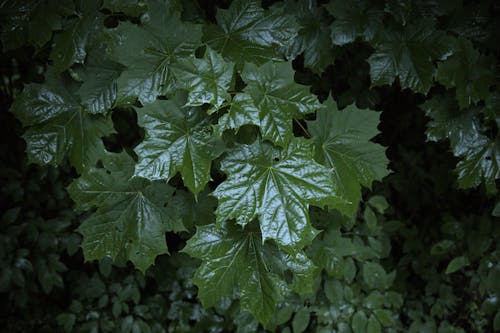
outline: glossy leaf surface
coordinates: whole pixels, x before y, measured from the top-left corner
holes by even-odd
[[[164,235],[167,230],[181,231],[183,226],[174,213],[176,208],[171,208],[168,204],[174,191],[172,187],[159,183],[152,183],[143,179],[131,179],[133,172],[133,160],[124,153],[104,155],[102,159],[103,168],[90,168],[69,186],[68,190],[78,209],[82,210],[97,209],[83,223],[78,230],[83,236],[82,246],[86,260],[101,259],[108,257],[113,259],[124,258],[133,262],[135,266],[144,272],[154,261],[158,254],[168,253]]]
[[[205,25],[203,37],[204,41],[214,49],[230,60],[241,66],[246,62],[261,64],[271,60],[281,60],[281,56],[276,50],[278,47],[287,45],[290,40],[296,36],[297,30],[294,20],[280,10],[276,10],[270,9],[266,10],[261,7],[260,1],[256,0],[237,0],[232,2],[229,9],[218,9],[216,17],[217,25]]]
[[[202,264],[195,274],[194,282],[199,288],[199,297],[205,306],[212,306],[218,304],[224,296],[231,298],[234,290],[238,290],[242,309],[251,312],[257,320],[263,323],[268,322],[275,310],[276,303],[281,300],[288,286],[283,278],[283,273],[287,269],[293,273],[297,292],[309,292],[312,281],[315,267],[302,253],[298,253],[293,257],[285,254],[268,242],[263,243],[260,234],[249,226],[244,231],[238,226],[224,223],[220,226],[209,225],[198,228],[196,233],[188,242],[183,251],[202,260]],[[304,283],[310,287],[304,287]]]
[[[71,162],[78,172],[82,172],[93,164],[104,150],[101,137],[110,134],[113,130],[111,120],[100,117],[91,116],[80,104],[77,97],[68,88],[62,79],[51,70],[46,75],[46,82],[42,84],[31,84],[27,86],[13,105],[11,110],[20,119],[24,126],[28,128],[24,135],[27,145],[27,154],[31,161],[41,164],[58,165],[67,153]]]
[[[213,191],[219,203],[216,213],[218,225],[227,220],[234,219],[241,225],[246,225],[254,219],[259,218],[261,231],[264,239],[272,239],[285,248],[299,248],[308,243],[314,236],[314,232],[309,222],[308,210],[309,204],[322,206],[328,203],[335,202],[338,198],[328,169],[320,165],[313,160],[310,145],[302,140],[298,139],[291,142],[287,149],[274,148],[271,144],[263,142],[257,142],[251,145],[241,145],[229,152],[222,162],[221,168],[229,177]]]
[[[210,178],[210,172],[211,162],[222,152],[220,143],[215,139],[211,133],[210,121],[204,112],[198,108],[182,108],[186,100],[184,94],[178,94],[174,99],[166,101],[158,100],[138,110],[139,118],[139,125],[145,129],[146,133],[145,140],[134,149],[139,157],[139,161],[135,168],[135,175],[152,180],[169,179],[180,171],[184,183],[194,194],[198,194],[205,186]]]
[[[308,122],[309,131],[316,143],[316,160],[331,169],[334,179],[335,192],[346,201],[340,206],[335,206],[346,215],[353,215],[356,211],[361,198],[361,186],[370,187],[374,180],[380,180],[388,174],[387,166],[388,160],[385,155],[385,149],[381,146],[370,141],[378,132],[379,114],[373,111],[357,109],[353,104],[340,112],[335,103],[329,99],[324,104],[323,108],[317,112],[317,120]]]

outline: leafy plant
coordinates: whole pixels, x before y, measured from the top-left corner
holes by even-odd
[[[216,330],[237,328],[240,333],[267,330],[363,332],[424,331],[499,330],[500,309],[492,299],[500,294],[493,282],[498,273],[497,229],[494,220],[500,157],[497,64],[500,44],[492,43],[495,13],[500,11],[496,3],[472,4],[470,10],[485,14],[480,25],[460,18],[469,15],[460,5],[418,1],[356,1],[348,5],[341,1],[301,1],[267,2],[239,0],[200,6],[200,1],[148,0],[65,1],[61,3],[47,0],[28,5],[13,0],[0,3],[2,47],[12,64],[40,61],[39,74],[4,89],[11,111],[23,125],[28,163],[71,168],[64,184],[81,217],[68,211],[69,222],[56,217],[21,220],[27,214],[21,199],[11,199],[2,218],[5,227],[1,284],[4,293],[14,284],[22,287],[25,272],[36,271],[44,294],[63,286],[65,278],[74,288],[68,310],[57,309],[57,325],[66,331],[188,331],[197,327],[192,321],[204,320]],[[64,263],[60,251],[75,259],[78,239],[72,228],[79,232],[85,261],[100,260],[99,272],[77,272]],[[36,239],[35,252],[51,252],[39,259],[31,259],[15,237]],[[453,212],[468,193],[477,193],[478,208],[463,208],[463,215]],[[184,273],[174,278],[162,278],[159,268],[174,267]],[[450,320],[464,303],[471,318]],[[463,295],[473,295],[471,303],[460,299],[456,286],[467,285]],[[192,279],[203,307],[187,305],[195,300]],[[125,271],[127,260],[143,273]],[[180,282],[182,289],[187,295],[179,298],[174,286]],[[456,197],[450,204],[437,199],[441,195]],[[412,179],[421,179],[425,186],[413,189]],[[428,226],[432,218],[439,220],[436,226]],[[432,208],[432,199],[444,207]],[[411,290],[414,279],[421,289]],[[11,83],[13,73],[3,75]]]

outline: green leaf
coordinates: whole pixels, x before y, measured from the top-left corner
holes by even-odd
[[[476,50],[468,39],[462,38],[458,38],[453,45],[453,55],[448,58],[443,62],[439,64],[437,74],[437,80],[446,87],[456,89],[456,97],[460,108],[462,109],[481,100],[485,100],[490,93],[489,88],[494,82],[494,72],[491,59],[482,55]]]
[[[179,60],[174,69],[178,87],[189,91],[189,93],[187,105],[194,106],[200,106],[206,103],[213,106],[212,112],[216,111],[226,100],[230,100],[230,96],[228,92],[232,80],[234,68],[234,64],[230,62],[225,62],[223,58],[209,47],[207,47],[204,57],[200,59],[192,58],[185,58]]]
[[[307,308],[301,308],[296,312],[292,321],[292,323],[293,333],[301,333],[305,331],[305,330],[308,326],[310,319],[310,310]]]
[[[222,147],[216,139],[211,134],[210,122],[206,114],[199,108],[182,108],[186,100],[184,94],[178,94],[171,100],[158,100],[142,108],[137,108],[139,125],[144,128],[146,133],[144,141],[134,149],[140,159],[135,168],[135,175],[152,180],[169,180],[178,172],[180,172],[185,186],[196,195],[202,190],[210,179],[210,172],[211,162],[222,153]]]
[[[284,11],[294,13],[299,26],[298,35],[294,38],[289,40],[287,46],[282,49],[288,59],[294,59],[300,54],[304,53],[304,66],[311,69],[316,73],[324,71],[327,66],[333,63],[336,49],[332,48],[330,38],[329,32],[323,27],[329,24],[331,20],[328,16],[325,9],[317,5],[315,0],[287,0],[283,5]]]
[[[446,95],[437,95],[430,100],[423,104],[422,108],[426,111],[426,113],[432,120],[428,123],[426,132],[429,140],[434,141],[448,139],[454,155],[462,159],[457,165],[456,171],[458,175],[459,188],[466,188],[475,187],[484,182],[489,193],[496,193],[496,187],[495,180],[500,178],[500,135],[492,139],[482,133],[482,127],[479,120],[476,115],[477,109],[463,110],[459,109],[453,97]]]
[[[310,93],[308,87],[297,84],[294,80],[294,72],[290,63],[278,63],[270,62],[261,66],[257,66],[249,63],[246,64],[241,76],[247,85],[243,91],[252,98],[254,106],[259,110],[259,119],[258,123],[252,108],[246,112],[247,118],[252,119],[254,125],[260,126],[263,139],[268,139],[277,145],[285,147],[293,136],[292,125],[292,118],[298,116],[313,112],[321,106],[316,96]],[[238,102],[247,103],[248,99],[242,98],[233,102],[238,104]],[[238,107],[234,112],[238,112],[238,109],[245,108],[244,104]],[[249,112],[253,117],[248,116]]]
[[[12,50],[21,46],[30,44],[39,49],[51,40],[54,29],[59,31],[62,27],[62,17],[74,11],[74,5],[71,0],[54,0],[34,1],[12,0],[10,1],[2,1],[0,4],[0,17],[2,24],[1,40],[4,51]]]
[[[119,257],[131,260],[136,267],[144,272],[154,261],[156,256],[168,252],[165,239],[165,232],[170,230],[179,231],[184,229],[175,212],[175,208],[168,205],[174,191],[170,186],[160,183],[152,183],[146,180],[137,178],[131,179],[134,168],[133,160],[126,153],[104,155],[102,159],[103,168],[88,168],[81,177],[72,182],[68,190],[78,210],[96,209],[77,230],[83,235],[82,246],[86,260],[101,259],[108,257],[115,259]]]
[[[175,79],[172,69],[177,60],[183,58],[194,57],[194,52],[201,42],[201,26],[181,21],[180,14],[171,2],[152,1],[148,3],[148,12],[142,16],[142,25],[138,26],[127,22],[122,23],[110,32],[109,49],[113,59],[127,67],[117,81],[118,89],[117,103],[122,104],[134,104],[136,97],[144,105],[153,102],[157,96],[170,94],[174,92]]]
[[[389,209],[389,204],[386,199],[383,196],[377,195],[370,197],[367,203],[377,211],[378,213],[383,214],[388,207]]]
[[[99,11],[99,2],[94,1],[76,0],[76,18],[69,19],[63,26],[63,31],[55,35],[53,43],[53,47],[50,56],[55,68],[58,72],[62,72],[70,67],[75,63],[83,64],[87,53],[87,49],[92,39],[97,35],[101,25],[97,23],[103,19]]]
[[[385,289],[389,287],[392,283],[393,278],[392,274],[387,274],[381,265],[375,262],[364,262],[362,269],[362,274],[364,282],[371,288],[378,289]]]
[[[264,10],[258,0],[234,0],[228,10],[218,9],[216,16],[217,25],[208,25],[204,27],[203,39],[210,47],[219,52],[226,58],[235,63],[240,67],[247,62],[261,64],[271,60],[281,61],[282,57],[276,50],[287,45],[291,39],[295,38],[297,31],[296,22],[281,10],[274,8]]]
[[[324,104],[323,108],[317,112],[316,120],[307,122],[309,131],[316,143],[316,160],[321,163],[331,168],[335,183],[335,191],[344,201],[339,205],[333,206],[346,215],[353,215],[356,211],[361,198],[361,185],[370,188],[373,180],[380,180],[390,172],[387,170],[388,160],[385,155],[385,148],[369,141],[374,136],[378,133],[379,113],[367,110],[359,110],[353,104],[342,111],[338,110],[334,100],[328,99]]]
[[[371,41],[376,33],[382,26],[382,21],[383,11],[372,7],[366,0],[348,1],[335,0],[325,5],[329,13],[335,17],[335,21],[331,25],[331,39],[334,45],[343,45],[354,42],[359,37],[366,41]]]
[[[394,321],[389,310],[380,309],[376,309],[375,311],[374,309],[374,313],[379,322],[385,327],[390,327],[394,325]]]
[[[435,72],[435,67],[432,62],[444,58],[451,53],[452,50],[447,36],[441,31],[435,29],[431,21],[426,20],[422,20],[397,31],[385,29],[373,39],[372,44],[376,52],[369,57],[370,71],[372,85],[379,86],[386,84],[391,85],[397,77],[402,88],[409,88],[417,92],[426,94],[432,85]]]
[[[237,132],[242,125],[260,125],[259,110],[255,105],[251,96],[245,93],[238,93],[233,98],[230,104],[229,111],[221,116],[218,121],[218,124],[214,128],[215,133],[219,138],[225,129],[236,129]]]
[[[83,82],[77,93],[80,97],[83,105],[90,114],[105,114],[113,106],[116,99],[117,90],[116,81],[123,69],[121,65],[112,61],[106,59],[103,52],[89,52],[85,66],[81,69],[76,71]]]
[[[55,165],[59,164],[67,153],[71,163],[76,169],[80,173],[93,164],[104,150],[101,137],[111,133],[113,129],[110,119],[90,116],[81,106],[76,98],[68,88],[68,84],[54,74],[53,70],[49,69],[46,74],[46,82],[42,84],[28,84],[12,105],[11,110],[27,129],[23,136],[27,143],[27,152],[29,160],[34,163]]]
[[[465,257],[463,256],[459,256],[450,261],[445,271],[445,274],[451,274],[457,271],[470,264],[469,260]]]
[[[366,333],[367,331],[367,324],[368,324],[366,315],[363,311],[359,311],[354,314],[352,318],[351,325],[353,332],[360,333]]]
[[[286,150],[277,148],[267,143],[257,142],[251,145],[240,145],[228,153],[221,163],[221,170],[229,176],[213,193],[218,199],[219,204],[216,212],[218,224],[230,219],[235,219],[240,225],[246,225],[255,218],[259,217],[263,239],[274,239],[279,245],[289,248],[299,248],[308,243],[313,238],[315,233],[309,222],[308,209],[309,204],[322,205],[337,200],[329,170],[313,161],[311,148],[303,139],[292,140]]]
[[[381,325],[380,324],[376,317],[373,314],[369,316],[367,327],[366,333],[381,333],[382,331]]]
[[[243,231],[237,226],[224,222],[221,226],[210,225],[198,227],[195,235],[189,240],[183,251],[203,261],[196,273],[193,281],[199,288],[198,296],[205,307],[217,305],[223,297],[232,297],[234,289],[239,291],[241,308],[252,313],[256,319],[262,323],[268,322],[275,311],[277,302],[282,299],[287,286],[282,277],[285,270],[302,275],[305,270],[296,266],[292,257],[281,252],[269,242],[263,242],[258,232],[249,226]],[[314,269],[309,269],[307,279],[312,280],[314,275]],[[308,261],[306,266],[313,267],[312,263]]]
[[[497,201],[497,202],[492,212],[492,216],[499,217],[500,217],[500,201]]]

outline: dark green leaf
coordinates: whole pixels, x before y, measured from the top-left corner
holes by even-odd
[[[292,38],[295,38],[298,29],[293,19],[281,10],[275,8],[264,10],[261,6],[259,0],[234,0],[228,10],[218,9],[216,17],[217,25],[208,25],[204,27],[204,41],[231,61],[236,63],[240,67],[246,62],[261,64],[271,60],[282,60],[282,56],[276,51],[277,48],[286,46]]]
[[[126,22],[122,23],[115,29],[110,32],[110,43],[109,48],[114,60],[128,67],[118,79],[118,104],[129,104],[134,102],[137,97],[143,105],[153,102],[157,96],[171,94],[174,89],[175,80],[172,69],[173,64],[180,58],[194,57],[194,51],[199,46],[201,38],[201,27],[190,23],[182,22],[180,18],[180,14],[174,4],[157,1],[148,2],[148,10],[141,20],[143,24],[139,26]]]
[[[367,41],[371,41],[376,33],[381,27],[383,11],[373,7],[365,0],[348,1],[335,0],[325,5],[326,9],[335,17],[335,21],[331,25],[331,39],[334,45],[342,45],[354,42],[359,37]]]
[[[223,58],[209,47],[207,47],[204,57],[200,59],[192,58],[186,58],[179,60],[174,69],[178,87],[189,91],[189,93],[187,105],[194,106],[199,106],[205,104],[211,104],[213,107],[212,112],[220,108],[224,101],[230,100],[230,96],[227,91],[230,87],[233,75],[234,64],[230,62],[225,62]]]
[[[223,297],[232,297],[234,290],[238,290],[242,309],[250,311],[260,323],[268,322],[275,311],[276,304],[283,296],[287,286],[282,277],[285,268],[302,276],[303,269],[297,268],[292,257],[282,253],[274,246],[268,242],[263,243],[259,233],[253,230],[242,230],[238,226],[224,223],[220,226],[210,225],[198,227],[197,232],[188,242],[183,251],[202,260],[202,264],[195,274],[194,282],[199,288],[199,296],[204,306],[212,306],[218,304]],[[310,269],[307,278],[312,280],[314,271]],[[314,267],[310,261],[307,266]]]
[[[53,46],[50,56],[55,68],[59,73],[65,70],[75,63],[83,64],[87,53],[88,44],[92,38],[94,38],[101,26],[98,22],[103,19],[99,11],[99,2],[82,0],[76,0],[76,18],[68,20],[63,26],[63,31],[55,35]]]
[[[105,114],[114,104],[117,92],[116,81],[123,69],[121,65],[112,61],[106,59],[103,52],[92,52],[88,55],[85,67],[77,71],[79,76],[83,82],[78,91],[78,95],[80,96],[82,103],[88,112],[92,114]]]
[[[311,148],[303,139],[292,140],[287,149],[275,148],[267,143],[256,142],[252,145],[239,145],[227,155],[222,162],[221,169],[229,177],[213,192],[220,202],[216,212],[218,224],[230,219],[235,219],[240,225],[245,225],[259,216],[263,239],[274,239],[280,246],[299,248],[308,243],[314,236],[314,232],[309,222],[308,209],[309,204],[322,206],[337,199],[329,170],[313,161]]]
[[[243,91],[252,98],[254,106],[259,110],[259,121],[252,124],[260,126],[262,135],[264,139],[268,139],[279,146],[286,146],[289,141],[293,136],[292,125],[292,118],[298,116],[313,112],[320,107],[320,104],[315,96],[310,93],[308,87],[297,84],[294,80],[294,72],[290,63],[278,63],[270,62],[261,66],[257,66],[249,63],[246,64],[241,76],[247,85]],[[242,115],[238,117],[235,115],[231,117],[238,120],[232,123],[240,124],[258,120],[252,107]],[[236,107],[230,114],[244,108],[248,100],[246,96],[239,99],[235,99],[233,103],[243,103]],[[242,116],[246,120],[241,120]]]
[[[205,113],[200,108],[181,108],[186,102],[184,94],[180,94],[167,101],[159,100],[138,110],[139,125],[145,128],[146,132],[145,140],[134,149],[140,160],[135,169],[135,175],[152,180],[170,179],[179,171],[182,176],[184,184],[195,194],[199,193],[205,186],[210,179],[210,169],[212,160],[222,153],[221,146],[211,133],[210,123]]]
[[[451,274],[457,271],[470,264],[469,259],[468,261],[467,257],[461,256],[459,257],[457,257],[450,261],[446,269],[445,274]]]
[[[388,160],[385,155],[385,148],[369,141],[374,136],[378,133],[377,128],[380,116],[375,112],[357,109],[353,104],[342,111],[338,111],[336,104],[330,99],[324,103],[324,107],[317,112],[316,121],[307,121],[309,130],[316,143],[316,160],[331,168],[335,183],[335,193],[345,200],[341,205],[334,206],[344,214],[351,215],[355,213],[361,198],[361,186],[370,187],[374,180],[380,180],[388,174],[387,166]]]
[[[46,74],[47,81],[43,84],[29,84],[13,104],[11,110],[27,129],[24,135],[27,145],[27,153],[30,161],[40,164],[58,165],[64,157],[68,153],[71,162],[78,172],[82,172],[93,164],[104,150],[101,137],[114,131],[110,120],[89,115],[80,105],[75,96],[67,88],[67,84],[54,74],[50,69]]]
[[[455,41],[454,46],[453,55],[438,65],[437,80],[447,88],[455,88],[457,101],[461,109],[465,108],[474,103],[487,98],[489,94],[489,89],[494,80],[494,72],[491,59],[482,55],[475,49],[470,41],[463,38],[461,38]]]
[[[373,39],[373,45],[376,51],[369,58],[371,80],[374,86],[378,86],[386,84],[392,84],[397,77],[402,88],[409,88],[417,92],[426,93],[432,85],[435,72],[435,67],[432,62],[444,58],[451,53],[452,49],[447,36],[441,31],[435,29],[430,21],[426,20],[422,20],[414,24],[407,26],[404,30],[396,31],[385,29]]]
[[[88,217],[78,229],[83,236],[82,246],[86,260],[101,259],[107,257],[114,259],[120,256],[132,261],[137,268],[144,272],[154,261],[156,256],[168,252],[164,233],[169,230],[179,231],[184,229],[176,214],[175,207],[167,206],[174,191],[169,185],[158,183],[151,183],[143,179],[131,179],[134,168],[133,160],[124,153],[104,155],[102,161],[104,168],[90,168],[79,178],[68,187],[68,191],[80,210],[97,209],[94,213]]]

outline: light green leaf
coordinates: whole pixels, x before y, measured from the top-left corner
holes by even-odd
[[[456,98],[461,109],[465,108],[474,103],[487,98],[490,93],[489,88],[493,84],[495,79],[493,62],[488,58],[482,55],[476,50],[468,39],[460,38],[453,42],[453,55],[448,58],[443,62],[439,64],[437,74],[437,80],[447,88],[455,88],[456,92]]]
[[[463,268],[464,267],[469,265],[470,263],[467,257],[461,256],[459,256],[450,261],[445,271],[445,274],[451,274]]]
[[[42,84],[31,84],[25,87],[24,91],[18,96],[10,109],[27,129],[23,136],[27,143],[27,153],[30,161],[40,164],[58,165],[67,153],[71,163],[80,173],[95,162],[104,149],[101,137],[109,134],[114,131],[110,119],[90,116],[79,103],[75,96],[68,88],[68,84],[61,78],[54,74],[53,69],[49,69],[46,74],[46,82]]]
[[[144,141],[134,149],[140,159],[135,168],[135,175],[152,180],[168,180],[180,171],[185,186],[196,195],[202,190],[210,179],[210,172],[211,162],[222,153],[222,146],[211,134],[210,122],[206,114],[199,108],[191,108],[181,109],[187,100],[183,94],[179,94],[169,101],[158,100],[142,108],[137,108],[139,124],[146,132]]]
[[[278,63],[270,62],[261,66],[257,66],[249,63],[246,64],[241,76],[247,85],[243,91],[251,97],[255,106],[259,111],[259,122],[252,123],[261,127],[262,137],[271,141],[277,145],[285,147],[289,141],[293,137],[292,124],[292,118],[298,116],[313,112],[321,106],[316,96],[310,93],[308,87],[297,84],[294,80],[294,72],[290,63]],[[247,112],[247,119],[256,120],[254,117],[249,117]],[[242,99],[243,103],[247,103],[247,99]],[[249,112],[253,113],[252,107]]]
[[[370,197],[367,203],[377,211],[378,213],[383,214],[385,211],[389,206],[388,202],[387,201],[384,197],[379,195],[375,195]]]
[[[123,68],[120,64],[114,62],[106,59],[103,52],[95,51],[88,55],[85,67],[76,71],[83,82],[77,93],[80,96],[82,103],[88,112],[92,114],[105,114],[114,104],[117,92],[116,81],[120,74]]]
[[[341,205],[333,206],[346,215],[353,215],[356,211],[361,198],[361,185],[370,188],[373,180],[380,180],[390,172],[387,170],[388,160],[385,155],[385,148],[369,141],[374,136],[378,133],[379,113],[367,110],[359,110],[353,104],[340,112],[331,98],[324,102],[323,108],[317,112],[316,120],[307,122],[309,131],[316,143],[316,160],[331,169],[335,182],[335,191],[344,201]]]
[[[50,56],[55,68],[58,72],[62,72],[70,67],[75,63],[83,64],[87,53],[87,49],[91,39],[95,37],[102,25],[97,23],[103,19],[99,11],[99,2],[82,0],[77,0],[75,18],[69,19],[63,26],[63,31],[55,35],[53,43],[53,47]]]
[[[187,105],[194,106],[200,106],[206,103],[213,106],[210,112],[215,112],[226,100],[230,100],[230,96],[228,92],[233,77],[234,65],[232,62],[225,62],[223,58],[209,47],[207,47],[204,57],[200,59],[192,58],[188,58],[180,59],[174,67],[174,71],[177,81],[178,87],[189,91]]]
[[[386,84],[391,85],[397,77],[402,88],[409,88],[417,92],[426,94],[432,85],[435,72],[435,67],[432,62],[444,58],[451,53],[451,47],[447,36],[441,31],[435,29],[432,22],[428,20],[421,20],[414,24],[410,25],[399,31],[395,31],[387,29],[382,30],[374,39],[372,44],[376,52],[369,57],[370,71],[372,85],[379,86]]]
[[[216,212],[218,224],[230,219],[235,219],[240,225],[246,225],[255,218],[259,217],[262,234],[264,239],[273,239],[281,246],[288,248],[300,248],[314,238],[314,232],[309,221],[308,208],[310,204],[322,206],[337,199],[336,195],[328,169],[314,162],[310,146],[303,140],[297,139],[290,142],[286,150],[277,148],[267,143],[257,142],[251,145],[240,145],[228,153],[221,163],[221,170],[229,176],[213,193],[218,199],[219,204]]]
[[[124,22],[110,32],[110,41],[109,49],[113,59],[127,67],[118,80],[118,94],[117,99],[119,104],[132,104],[137,97],[143,105],[153,102],[157,96],[170,94],[174,92],[175,80],[172,69],[173,64],[180,58],[194,57],[194,52],[201,42],[201,27],[192,23],[182,22],[180,18],[180,13],[175,5],[170,2],[150,1],[148,5],[148,12],[142,16],[142,26]]]
[[[232,297],[234,289],[239,291],[241,308],[251,312],[258,321],[265,323],[269,321],[274,313],[278,301],[282,299],[286,288],[286,284],[283,279],[283,272],[287,269],[294,273],[296,272],[295,266],[283,258],[284,254],[269,242],[263,243],[259,233],[250,226],[242,231],[238,226],[224,223],[220,226],[210,225],[198,227],[196,234],[189,240],[183,251],[203,261],[196,273],[193,281],[199,288],[198,296],[205,307],[217,305],[223,297]],[[309,279],[313,278],[312,270]],[[298,274],[302,274],[299,269]],[[309,262],[309,266],[313,265]]]
[[[216,15],[217,25],[206,25],[204,28],[203,39],[210,47],[219,52],[226,58],[235,63],[240,67],[243,63],[249,62],[261,64],[271,60],[281,61],[282,57],[276,50],[280,47],[288,45],[289,41],[295,37],[298,29],[293,19],[281,10],[274,8],[266,10],[261,7],[260,1],[256,0],[234,0],[228,10],[219,9]]]
[[[387,274],[384,269],[381,265],[375,262],[364,262],[362,269],[362,274],[364,282],[371,288],[378,289],[385,289],[389,287],[392,283],[393,278],[392,274]]]
[[[169,205],[174,189],[165,184],[153,183],[143,179],[132,179],[134,164],[133,159],[124,153],[104,155],[102,159],[103,168],[87,168],[83,175],[74,181],[68,188],[69,193],[76,204],[77,209],[82,210],[97,209],[83,223],[77,230],[83,235],[82,246],[86,260],[101,259],[107,257],[114,259],[123,257],[132,261],[137,268],[144,272],[154,261],[156,256],[168,252],[165,239],[165,232],[170,230],[179,231],[184,229],[175,212],[175,208]]]
[[[376,309],[375,311],[374,309],[374,313],[379,322],[385,327],[390,327],[394,325],[394,321],[389,310],[380,309]]]
[[[372,7],[367,1],[363,0],[349,1],[334,0],[324,6],[335,19],[331,26],[331,39],[334,45],[343,45],[354,42],[358,37],[370,42],[378,30],[381,29],[383,10]]]

